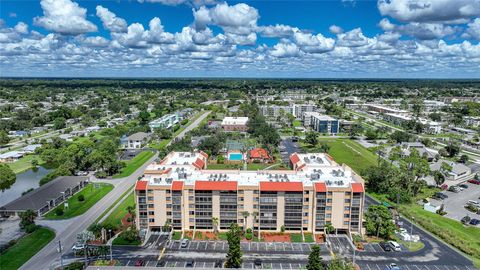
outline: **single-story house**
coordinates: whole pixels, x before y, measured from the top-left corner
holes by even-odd
[[[250,162],[271,163],[273,159],[268,153],[268,151],[262,148],[255,148],[249,151],[249,156]]]
[[[41,147],[41,144],[33,144],[31,145],[26,146],[21,150],[26,154],[30,154],[34,153],[37,148]]]
[[[143,132],[138,132],[131,135],[127,138],[127,143],[125,146],[126,149],[139,149],[143,147],[147,143],[150,136],[150,134]]]
[[[0,162],[5,163],[9,163],[17,161],[24,156],[24,153],[19,151],[11,151],[1,154],[0,155]]]
[[[431,164],[430,166],[430,170],[433,171],[441,171],[442,165],[443,163],[447,163],[452,168],[450,173],[448,173],[447,180],[456,180],[462,177],[470,175],[472,173],[471,168],[463,164],[447,160],[446,160],[441,159],[436,162]]]

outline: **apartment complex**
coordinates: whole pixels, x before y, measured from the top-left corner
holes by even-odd
[[[162,116],[162,117],[152,121],[149,124],[150,130],[151,128],[151,132],[154,132],[155,129],[160,128],[167,128],[167,129],[172,127],[180,121],[180,117],[179,114],[175,113],[171,113],[173,114],[169,114]]]
[[[231,131],[246,132],[248,129],[248,125],[247,127],[248,121],[248,117],[225,117],[222,121],[221,125],[225,132],[226,131]]]
[[[294,116],[299,119],[300,119],[305,112],[314,112],[317,108],[317,106],[313,104],[294,104],[292,107],[292,111]]]
[[[283,228],[288,231],[322,232],[327,224],[332,224],[338,231],[363,232],[362,224],[364,201],[364,180],[347,166],[338,164],[329,156],[322,153],[301,154],[293,153],[290,158],[293,170],[250,171],[242,170],[207,170],[208,156],[202,152],[171,152],[162,161],[149,165],[145,170],[143,179],[138,181],[135,188],[137,213],[137,224],[139,230],[159,230],[167,223],[177,230],[213,230],[212,218],[218,218],[218,229],[225,230],[234,222],[246,227],[266,231],[279,231]],[[251,215],[244,220],[242,213],[246,211]]]
[[[263,116],[268,117],[273,117],[275,118],[281,115],[282,111],[285,114],[293,114],[293,107],[289,105],[284,106],[276,105],[262,105],[261,107],[260,105],[260,110]]]
[[[325,115],[323,115],[317,112],[305,112],[302,117],[303,123],[305,127],[310,127],[314,130],[321,133],[336,134],[339,132],[339,123],[338,119]]]

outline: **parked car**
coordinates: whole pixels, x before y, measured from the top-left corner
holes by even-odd
[[[387,242],[380,242],[379,244],[382,249],[386,252],[388,252],[392,251],[392,249],[389,243]]]
[[[466,189],[470,187],[466,184],[462,184],[458,185],[458,186],[465,189]]]
[[[255,259],[254,262],[254,266],[257,267],[261,267],[262,265],[262,261],[259,259]]]
[[[185,264],[185,267],[192,268],[193,268],[195,263],[194,260],[187,260]]]
[[[448,189],[448,191],[457,193],[461,191],[462,189],[457,186],[450,186]]]
[[[472,219],[468,216],[466,216],[462,218],[461,221],[463,224],[468,224],[471,220]]]
[[[472,225],[476,226],[476,225],[480,224],[480,220],[476,219],[472,219],[469,224]]]
[[[467,181],[469,182],[467,183],[475,184],[476,185],[480,185],[480,180],[472,179]]]
[[[215,268],[222,268],[223,266],[223,261],[221,260],[217,260],[214,265]]]
[[[72,246],[72,251],[76,252],[84,249],[85,247],[85,245],[80,243],[75,243],[73,247]]]
[[[435,192],[435,197],[442,200],[448,198],[448,195],[445,194],[441,192],[437,192],[436,194]]]
[[[476,201],[472,200],[468,200],[467,205],[473,205],[478,207],[479,205],[480,207],[480,203]]]
[[[440,188],[443,190],[447,190],[449,186],[446,184],[442,184]]]
[[[391,263],[388,267],[389,270],[400,270],[400,266],[399,268],[398,265],[394,263]]]
[[[183,239],[181,242],[181,243],[180,247],[183,248],[187,248],[189,243],[189,240],[187,239]]]
[[[401,251],[401,247],[397,242],[393,241],[388,241],[388,242],[393,250],[396,251]]]
[[[135,266],[137,267],[142,266],[144,266],[144,264],[145,264],[143,260],[138,260],[135,262]]]

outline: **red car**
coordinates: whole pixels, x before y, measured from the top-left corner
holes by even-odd
[[[480,185],[480,180],[479,180],[472,179],[467,181],[472,184]]]
[[[137,260],[135,264],[136,267],[140,266],[144,266],[144,261],[142,260]]]
[[[443,186],[442,184],[440,188],[443,190],[447,190],[449,186],[447,184],[443,184]]]

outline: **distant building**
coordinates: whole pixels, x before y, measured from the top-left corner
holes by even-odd
[[[305,112],[314,112],[317,108],[317,106],[313,104],[294,104],[292,108],[293,115],[297,118],[300,119]]]
[[[441,171],[441,167],[443,163],[447,163],[453,169],[449,172],[448,173],[447,180],[458,180],[458,179],[469,175],[472,173],[471,169],[467,166],[463,164],[447,160],[446,160],[441,159],[436,162],[430,165],[430,170],[433,171]]]
[[[247,127],[248,121],[248,117],[225,117],[222,122],[221,127],[226,131],[233,131],[246,132],[248,129],[248,125]]]
[[[397,108],[391,108],[383,105],[371,104],[366,104],[366,108],[369,112],[370,111],[387,114],[387,113],[401,115],[407,115],[409,112],[405,110],[395,109]]]
[[[24,156],[24,153],[19,151],[12,151],[10,152],[5,152],[7,153],[0,154],[0,162],[5,163],[11,163],[17,161]]]
[[[32,144],[34,145],[29,145],[24,147],[22,150],[25,154],[30,154],[34,153],[37,148],[41,147],[41,144]]]
[[[172,127],[180,121],[180,118],[178,114],[174,113],[175,114],[169,114],[162,116],[162,117],[152,121],[148,124],[151,130],[151,132],[155,131],[153,130],[159,128],[164,128],[168,129]]]
[[[139,149],[143,147],[147,143],[149,138],[149,134],[144,132],[139,132],[131,135],[127,138],[127,143],[125,148],[128,149]]]
[[[479,127],[480,125],[480,117],[476,116],[464,116],[463,119],[465,121],[466,125],[474,127]]]
[[[272,117],[276,118],[276,117],[280,116],[280,115],[282,111],[285,113],[293,114],[293,107],[291,106],[267,105],[264,105],[260,106],[260,111],[264,117]]]
[[[304,113],[304,126],[307,127],[311,127],[313,130],[321,133],[336,134],[339,132],[339,123],[338,119],[325,115],[323,115],[317,112],[308,112]]]

